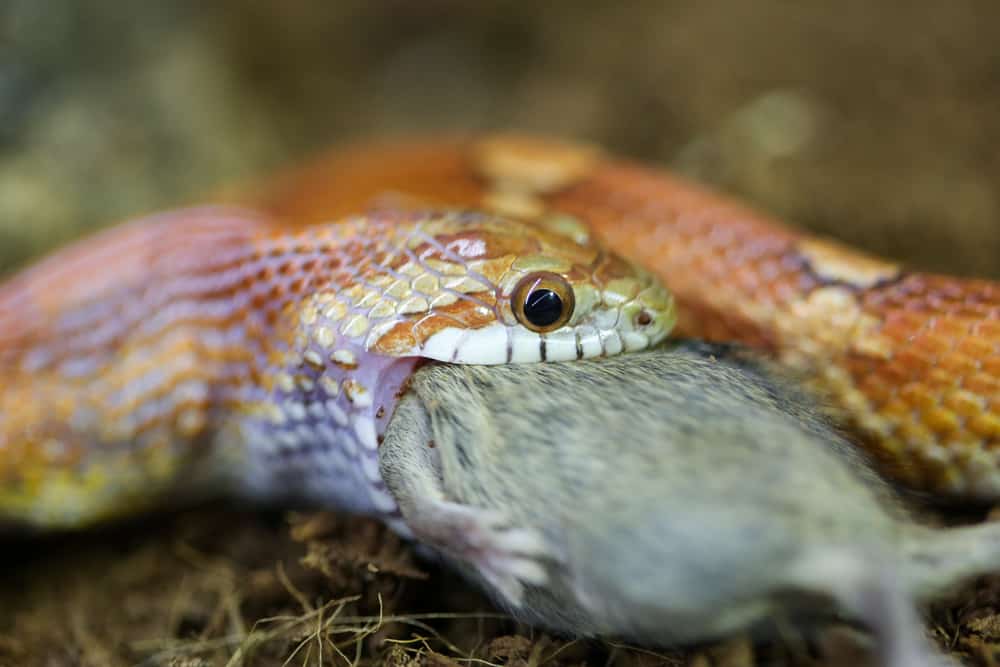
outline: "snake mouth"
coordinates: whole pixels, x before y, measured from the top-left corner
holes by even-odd
[[[461,364],[482,365],[515,364],[575,360],[616,355],[624,351],[635,351],[645,349],[659,342],[666,334],[663,327],[656,328],[657,320],[647,312],[648,322],[636,330],[617,327],[580,326],[546,333],[536,333],[517,327],[495,324],[477,329],[445,328],[431,336],[420,349],[421,356],[438,361]],[[617,316],[610,325],[618,325]]]
[[[374,414],[375,430],[380,443],[390,422],[401,397],[406,393],[408,384],[413,375],[420,367],[433,362],[427,358],[414,356],[409,356],[395,359],[381,370],[377,381],[374,386],[378,387],[374,397],[374,404],[376,408]]]

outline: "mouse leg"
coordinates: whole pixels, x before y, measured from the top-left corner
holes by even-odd
[[[549,580],[545,562],[554,560],[554,554],[540,532],[530,528],[516,526],[502,511],[468,505],[448,499],[444,486],[439,454],[430,444],[431,440],[430,423],[418,401],[404,398],[398,407],[379,451],[381,475],[399,507],[406,525],[418,541],[447,559],[469,568],[501,597],[503,601],[515,608],[521,607],[526,585],[543,585]]]
[[[503,513],[436,499],[403,508],[404,519],[418,540],[449,558],[466,563],[491,587],[499,593],[507,604],[518,607],[522,604],[525,585],[543,586],[549,578],[544,565],[547,549],[544,539],[535,530],[512,527]]]
[[[803,587],[815,589],[818,582],[826,582],[833,587],[827,591],[843,608],[868,627],[875,637],[880,663],[888,667],[958,667],[958,663],[934,649],[924,635],[921,622],[909,594],[905,591],[891,562],[878,558],[864,558],[856,554],[829,551],[802,560],[795,572]]]

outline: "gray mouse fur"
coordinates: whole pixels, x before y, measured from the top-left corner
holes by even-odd
[[[810,399],[764,367],[717,346],[690,345],[600,360],[526,366],[427,366],[415,374],[392,419],[380,451],[381,471],[414,535],[452,565],[479,582],[518,618],[575,636],[614,636],[650,645],[671,645],[717,638],[773,618],[819,613],[846,614],[874,630],[886,663],[896,666],[933,664],[911,604],[943,593],[965,577],[1000,568],[1000,525],[932,531],[915,523],[857,450],[813,408]]]

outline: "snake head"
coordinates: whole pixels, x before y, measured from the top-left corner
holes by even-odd
[[[345,243],[334,244],[351,268],[327,290],[317,293],[305,311],[321,314],[324,343],[333,339],[370,353],[396,357],[420,357],[459,363],[482,364],[564,360],[611,355],[652,346],[667,336],[675,321],[674,300],[651,274],[612,254],[595,241],[572,237],[538,224],[478,213],[448,211],[416,214],[376,215],[332,227]]]

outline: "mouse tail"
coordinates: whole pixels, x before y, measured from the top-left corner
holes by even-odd
[[[1000,571],[1000,521],[947,529],[922,528],[905,537],[903,542],[901,576],[905,586],[916,599],[926,602],[953,591],[964,582],[975,577]]]

